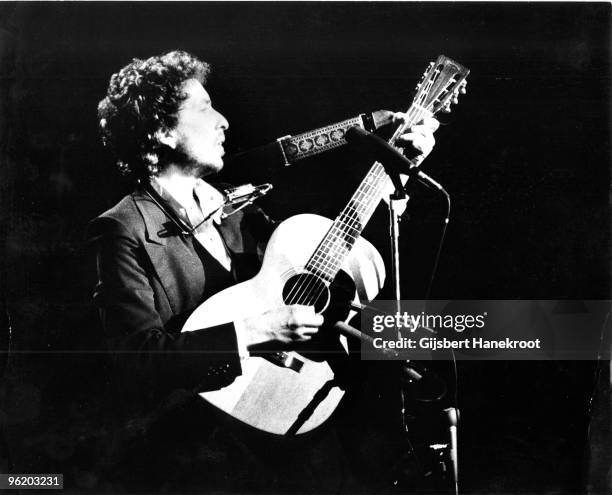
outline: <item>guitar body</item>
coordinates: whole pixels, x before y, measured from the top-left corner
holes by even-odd
[[[200,394],[206,401],[242,422],[265,432],[281,435],[301,434],[312,430],[327,420],[340,402],[344,393],[333,381],[334,373],[327,361],[313,359],[293,351],[265,357],[252,356],[242,361],[242,374],[230,385],[222,389]],[[261,269],[254,278],[229,288],[211,297],[196,309],[184,325],[183,331],[191,331],[256,315],[286,305],[288,286],[300,274],[332,224],[332,220],[316,215],[304,214],[292,217],[281,223],[274,232],[268,244]],[[354,284],[354,301],[365,304],[374,298],[384,283],[385,274],[383,261],[376,249],[366,239],[358,238],[342,265],[340,274],[347,273]],[[333,298],[328,303],[334,304]]]

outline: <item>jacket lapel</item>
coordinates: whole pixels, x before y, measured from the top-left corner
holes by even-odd
[[[135,204],[141,215],[145,226],[145,236],[147,241],[151,243],[164,246],[167,245],[167,240],[172,229],[167,223],[171,222],[155,203],[151,199],[136,193],[133,197]]]
[[[171,307],[174,313],[178,314],[185,310],[184,306],[192,303],[191,299],[197,297],[204,284],[204,273],[199,257],[189,242],[180,234],[181,230],[151,198],[140,192],[136,192],[133,196],[136,206],[142,217],[146,230],[144,248],[148,255],[167,296]]]

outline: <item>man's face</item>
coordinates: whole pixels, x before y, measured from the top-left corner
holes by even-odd
[[[183,89],[188,97],[182,102],[177,115],[177,122],[174,132],[176,139],[176,149],[186,161],[185,165],[194,169],[195,175],[202,176],[220,171],[223,166],[222,158],[224,154],[223,143],[225,139],[224,131],[230,126],[225,117],[214,109],[209,95],[200,82],[194,79],[186,80]]]

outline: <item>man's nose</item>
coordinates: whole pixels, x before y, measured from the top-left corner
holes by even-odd
[[[229,128],[229,123],[227,120],[220,112],[216,111],[216,114],[217,112],[219,122],[218,123],[218,127],[219,127],[225,130]]]

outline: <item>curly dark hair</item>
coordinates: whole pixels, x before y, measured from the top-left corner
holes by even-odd
[[[162,55],[151,57],[145,60],[136,59],[111,76],[106,96],[98,105],[99,124],[103,143],[115,156],[117,166],[122,173],[132,175],[136,178],[144,178],[156,175],[162,170],[161,160],[165,147],[158,139],[158,132],[173,128],[176,124],[176,116],[181,102],[187,98],[181,87],[189,79],[195,79],[204,85],[210,72],[210,65],[183,51],[173,51]]]

